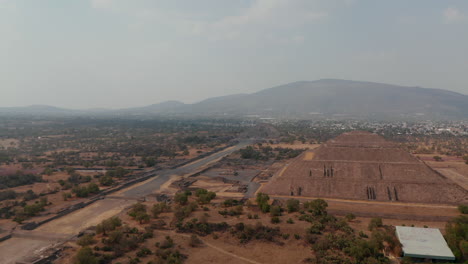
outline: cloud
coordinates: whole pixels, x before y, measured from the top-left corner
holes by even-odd
[[[451,7],[449,7],[443,11],[444,22],[448,24],[455,23],[464,20],[465,17],[464,16],[458,9]]]
[[[157,5],[126,5],[125,9],[120,6],[122,2],[115,0],[90,0],[92,8],[107,8],[118,9],[121,14],[125,14],[132,20],[128,26],[131,30],[144,30],[154,26],[170,28],[171,35],[185,37],[199,37],[208,41],[238,40],[250,43],[263,40],[294,43],[299,44],[304,42],[304,30],[310,25],[327,19],[329,14],[321,1],[313,0],[253,0],[245,7],[236,11],[228,10],[222,17],[212,20],[203,19],[190,11],[184,11],[164,8]]]
[[[91,4],[91,7],[94,8],[99,9],[103,9],[110,8],[112,4],[113,0],[90,0]]]
[[[316,1],[304,0],[296,0],[292,1],[286,0],[256,0],[248,7],[238,14],[225,17],[217,21],[195,26],[193,32],[207,34],[218,39],[231,39],[243,36],[253,36],[268,35],[274,32],[293,30],[300,27],[326,19],[329,15],[328,12],[320,10],[315,4]]]

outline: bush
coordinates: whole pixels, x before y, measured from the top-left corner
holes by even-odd
[[[458,208],[459,211],[463,214],[468,214],[468,205],[459,205]]]
[[[195,194],[196,197],[198,197],[198,202],[201,204],[206,204],[210,202],[210,201],[216,197],[216,193],[214,192],[210,192],[205,189],[198,189]]]
[[[94,254],[91,248],[87,247],[84,247],[80,249],[75,257],[75,264],[97,264],[99,263],[98,259]]]
[[[226,222],[216,223],[210,223],[198,221],[197,219],[192,219],[192,220],[178,226],[178,231],[195,233],[201,236],[205,236],[212,233],[212,232],[219,231],[225,231],[229,226]]]
[[[165,212],[169,212],[171,209],[169,205],[165,202],[161,202],[161,203],[156,204],[152,206],[151,212],[153,216],[153,218],[158,218],[159,214]]]
[[[96,233],[101,234],[99,233],[103,233],[105,235],[109,232],[114,230],[122,225],[120,218],[116,217],[112,217],[107,219],[106,219],[96,226]]]
[[[327,202],[322,199],[315,199],[315,200],[308,202],[304,203],[304,208],[314,215],[317,216],[322,216],[327,215],[327,213],[326,209],[328,206]]]
[[[253,148],[252,146],[247,146],[246,148],[242,149],[239,150],[241,155],[241,158],[246,159],[256,159],[256,160],[260,159],[261,155],[261,153]]]
[[[65,193],[62,193],[63,200],[66,201],[70,198],[72,197],[71,193],[67,192],[63,192]]]
[[[265,213],[269,212],[270,208],[270,205],[268,204],[269,198],[270,197],[266,194],[262,193],[258,193],[256,197],[256,201],[259,206],[261,211],[264,213]]]
[[[353,214],[351,213],[347,213],[345,217],[347,221],[351,221],[355,219],[357,217]]]
[[[382,219],[380,218],[372,218],[368,226],[368,229],[371,231],[376,228],[381,227],[383,226]]]
[[[218,213],[224,216],[228,216],[226,215],[233,216],[237,216],[242,214],[243,212],[243,206],[241,205],[239,205],[235,207],[234,208],[229,210],[225,209],[220,211],[218,211]]]
[[[155,252],[155,255],[159,258],[157,263],[179,264],[183,263],[183,262],[187,257],[179,252],[178,250],[169,249],[163,250],[164,249],[160,249]]]
[[[145,223],[143,222],[148,222],[150,219],[150,215],[149,215],[145,212],[138,212],[134,218],[137,222],[138,220],[140,224]]]
[[[91,183],[87,186],[82,186],[84,187],[76,186],[72,189],[73,194],[74,192],[76,196],[81,198],[88,197],[89,194],[95,194],[100,192],[99,188],[96,183]]]
[[[221,204],[225,207],[230,207],[239,205],[241,203],[237,200],[233,199],[227,199]]]
[[[24,195],[23,199],[26,201],[32,200],[38,198],[38,195],[33,192],[32,190],[28,190]]]
[[[151,250],[145,247],[143,248],[142,248],[136,253],[137,257],[144,257],[148,255],[152,254]]]
[[[300,208],[300,204],[299,200],[293,199],[288,199],[286,203],[286,206],[288,213],[297,212]]]
[[[185,206],[177,206],[174,211],[174,217],[175,217],[177,222],[180,222],[187,217],[198,207],[197,203],[195,203],[193,202]]]
[[[205,189],[200,188],[202,189],[198,189],[195,191],[195,195],[196,197],[200,197],[200,196],[208,193],[209,192]]]
[[[468,231],[468,216],[464,215],[461,215],[448,222],[445,229],[446,233],[445,237],[448,244],[455,256],[458,261],[462,262],[468,260],[468,245],[467,241]]]
[[[97,242],[94,240],[94,236],[89,234],[86,234],[79,238],[76,243],[79,245],[83,247],[91,245]]]
[[[36,182],[41,182],[43,181],[41,176],[37,176],[32,174],[25,174],[21,171],[17,171],[15,174],[3,176],[0,176],[0,190],[2,189],[11,188],[24,185],[32,184]]]
[[[147,206],[141,203],[136,203],[138,204],[133,205],[131,209],[129,210],[128,215],[129,215],[134,218],[139,214],[141,213],[145,213],[147,212],[146,210]]]
[[[165,239],[159,246],[160,249],[165,249],[172,248],[174,246],[174,242],[172,238],[170,236],[166,236]]]
[[[276,224],[280,223],[280,218],[276,216],[275,216],[271,218],[271,223]]]
[[[177,193],[174,197],[174,202],[180,205],[186,205],[188,201],[188,197],[187,193]]]
[[[194,234],[192,234],[190,238],[189,245],[191,247],[196,247],[202,244],[203,242]]]
[[[277,216],[281,216],[281,212],[282,210],[280,206],[271,206],[270,209],[270,215],[274,217]]]
[[[231,228],[231,234],[238,238],[241,243],[247,243],[253,239],[260,240],[264,240],[274,242],[275,238],[281,236],[279,227],[273,228],[265,226],[258,222],[255,226],[250,225],[246,225],[242,222],[235,225]]]
[[[11,199],[15,199],[17,195],[17,193],[11,190],[8,190],[0,192],[0,201]]]
[[[104,186],[111,186],[114,182],[114,181],[111,176],[106,175],[104,176],[99,179],[99,183]]]

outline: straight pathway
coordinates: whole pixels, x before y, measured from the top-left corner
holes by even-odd
[[[63,217],[59,218],[41,226],[34,231],[28,231],[33,232],[39,231],[46,233],[50,236],[54,234],[52,239],[45,237],[43,241],[36,238],[26,238],[26,233],[23,234],[24,237],[14,237],[0,243],[0,264],[14,264],[18,262],[41,256],[45,252],[67,240],[59,239],[61,235],[75,235],[87,228],[97,224],[104,219],[117,215],[123,210],[136,202],[132,197],[142,197],[158,191],[162,185],[168,181],[171,175],[184,175],[197,170],[230,154],[254,142],[250,140],[244,140],[236,145],[223,150],[201,159],[175,169],[162,171],[157,175],[143,184],[138,184],[123,191],[121,195],[129,197],[129,200],[111,199],[103,199]]]

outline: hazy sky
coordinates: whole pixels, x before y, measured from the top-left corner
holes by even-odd
[[[294,81],[333,78],[372,81],[405,85],[447,89],[468,94],[468,0],[390,0],[129,0],[0,0],[0,106],[21,106],[35,104],[45,104],[69,108],[120,107],[140,106],[171,100],[194,102],[209,97],[237,93],[247,93]]]

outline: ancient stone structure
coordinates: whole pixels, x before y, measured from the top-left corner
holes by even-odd
[[[349,132],[327,142],[315,150],[305,152],[290,163],[287,167],[272,178],[271,182],[260,191],[275,195],[300,196],[344,199],[428,203],[456,204],[468,202],[468,191],[443,176],[409,153],[378,135],[366,132]]]

